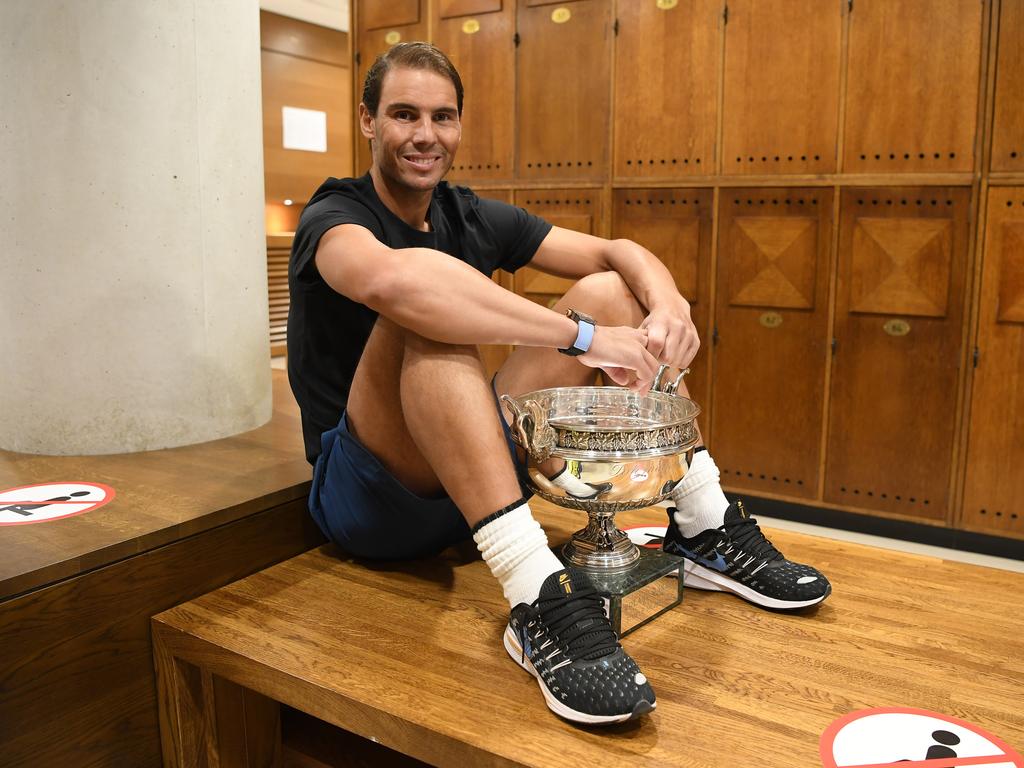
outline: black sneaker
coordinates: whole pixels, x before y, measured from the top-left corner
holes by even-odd
[[[654,709],[656,705],[654,692],[635,662],[621,647],[605,612],[603,598],[578,572],[568,569],[552,573],[543,583],[538,599],[531,605],[521,603],[513,609],[504,636],[504,645],[511,657],[537,679],[549,709],[567,720],[588,724],[604,724],[630,720]]]
[[[685,586],[717,591],[727,591],[760,606],[775,609],[795,609],[814,605],[824,600],[831,592],[831,586],[826,577],[814,568],[787,560],[762,533],[755,520],[748,515],[741,501],[731,503],[726,512],[723,527],[705,531],[690,539],[683,538],[673,518],[675,507],[668,508],[669,522],[663,544],[664,551],[684,557]]]

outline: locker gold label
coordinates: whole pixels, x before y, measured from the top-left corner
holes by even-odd
[[[676,7],[678,4],[678,0],[656,0],[656,5],[659,9],[664,10],[669,10]]]
[[[385,43],[389,45],[395,45],[401,41],[401,33],[396,30],[392,30],[387,32],[384,38]]]
[[[883,330],[889,335],[895,337],[900,337],[909,334],[911,327],[908,321],[900,319],[889,319],[883,326]]]
[[[783,319],[782,315],[776,312],[765,312],[760,315],[759,320],[760,325],[766,328],[771,329],[779,327],[783,323]]]
[[[464,21],[461,28],[465,34],[474,34],[480,30],[480,22],[476,19],[469,19]]]
[[[569,21],[571,17],[571,12],[569,8],[563,7],[558,7],[552,11],[551,18],[553,22],[560,24]]]

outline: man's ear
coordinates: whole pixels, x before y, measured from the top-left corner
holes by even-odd
[[[375,118],[370,114],[368,109],[364,103],[361,101],[358,107],[360,131],[364,137],[371,140],[374,138]]]

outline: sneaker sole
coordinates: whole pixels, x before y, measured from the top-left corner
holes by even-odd
[[[831,584],[823,596],[805,601],[788,601],[763,595],[725,575],[685,558],[683,566],[685,573],[684,586],[710,591],[718,591],[729,592],[761,607],[783,610],[793,610],[819,604],[831,594]]]
[[[649,702],[644,699],[637,703],[632,712],[618,715],[593,715],[577,711],[567,706],[552,695],[544,684],[536,670],[529,659],[524,659],[521,646],[510,627],[506,627],[503,639],[504,646],[512,660],[532,675],[537,681],[549,709],[564,719],[580,723],[596,725],[623,722],[637,718],[651,711],[656,708],[656,702]]]

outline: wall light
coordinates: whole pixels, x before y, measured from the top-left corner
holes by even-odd
[[[293,204],[293,200],[289,199],[285,199],[282,203],[286,206],[290,206]]]

